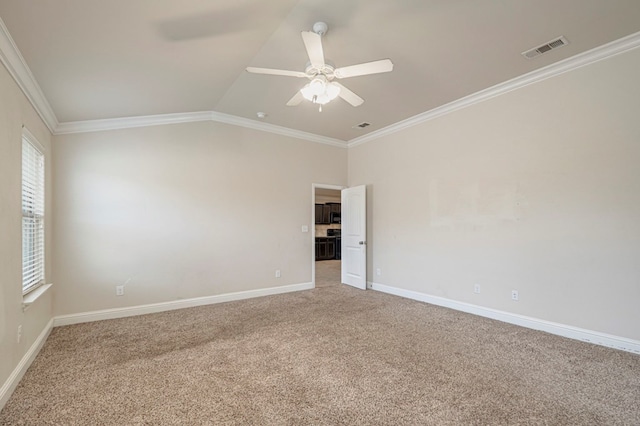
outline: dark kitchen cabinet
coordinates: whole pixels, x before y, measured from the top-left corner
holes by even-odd
[[[324,205],[322,204],[315,204],[315,224],[322,224],[323,214],[323,209]]]
[[[326,245],[326,259],[334,259],[335,257],[335,238],[331,238],[327,240]]]
[[[324,206],[323,204],[322,217],[322,223],[325,224],[329,224],[330,222],[330,216],[331,210],[329,205],[325,204]]]
[[[323,260],[334,259],[336,255],[336,238],[324,237],[317,237],[315,243],[316,251],[315,256],[316,260]]]
[[[326,245],[324,241],[321,240],[324,240],[320,238],[316,238],[316,250],[315,255],[316,261],[323,260],[326,258]]]
[[[326,206],[327,204],[330,208],[330,212],[333,213],[341,213],[341,203],[327,203]]]
[[[331,215],[331,206],[328,204],[315,204],[315,224],[329,224]]]

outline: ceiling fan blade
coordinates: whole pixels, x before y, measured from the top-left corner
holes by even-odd
[[[246,71],[250,73],[261,74],[275,75],[282,76],[299,77],[299,78],[308,76],[304,72],[294,71],[275,69],[264,68],[250,67],[246,67]]]
[[[340,91],[338,95],[340,97],[350,104],[355,107],[359,106],[364,103],[364,100],[353,92],[341,84],[334,81],[330,84],[333,84],[339,87]]]
[[[286,105],[289,106],[296,106],[300,104],[304,99],[304,98],[301,92],[299,91],[297,91],[295,95],[288,101]]]
[[[316,33],[308,31],[301,32],[301,33],[306,50],[310,60],[311,65],[318,68],[319,68],[325,65],[323,49],[320,35]]]
[[[365,63],[344,67],[335,69],[334,74],[336,78],[345,78],[366,75],[393,71],[393,63],[389,58],[381,60]]]

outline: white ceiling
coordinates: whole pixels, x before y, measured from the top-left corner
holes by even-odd
[[[340,140],[347,141],[596,47],[640,31],[640,0],[305,0],[89,0],[0,0],[0,16],[59,121],[65,122],[203,111],[212,111],[258,121],[258,110],[269,114],[263,122]],[[294,78],[245,73],[246,66],[303,70],[308,61],[299,32],[308,31],[319,19],[328,23],[329,31],[323,38],[325,57],[339,67],[386,58],[394,61],[394,72],[346,79],[340,81],[366,101],[356,109],[339,98],[324,107],[321,113],[307,101],[296,108],[284,105],[306,81]],[[520,53],[563,35],[571,44],[529,61]],[[364,121],[372,124],[364,130],[351,128]]]

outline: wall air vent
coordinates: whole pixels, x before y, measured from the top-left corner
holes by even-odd
[[[537,47],[521,53],[522,55],[528,59],[531,59],[535,57],[548,52],[552,50],[569,44],[568,40],[565,37],[561,36],[549,42]]]
[[[358,124],[352,127],[355,128],[367,128],[365,127],[370,126],[370,123],[366,122],[361,122],[363,123]]]

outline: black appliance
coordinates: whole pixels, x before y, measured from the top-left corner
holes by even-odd
[[[330,237],[335,237],[335,259],[340,260],[341,260],[341,229],[327,229],[327,236]]]
[[[330,223],[335,223],[340,224],[341,222],[341,213],[339,212],[331,212],[330,215]]]

